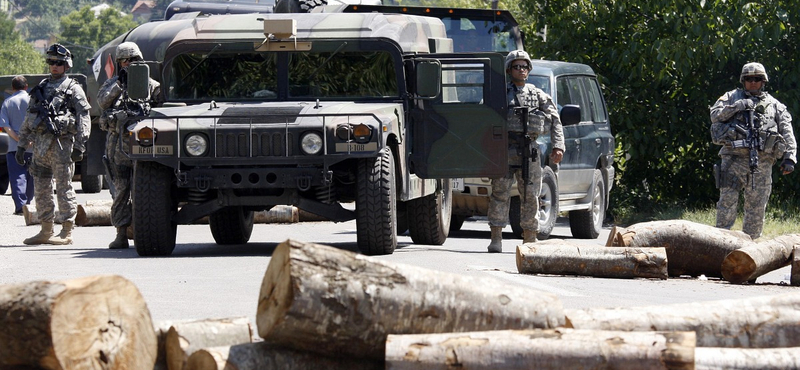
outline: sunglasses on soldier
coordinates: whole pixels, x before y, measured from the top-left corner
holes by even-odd
[[[49,65],[63,66],[66,64],[65,61],[59,60],[48,60],[45,62]]]
[[[754,76],[749,76],[744,78],[744,81],[749,82],[762,82],[764,79],[762,77]]]
[[[511,69],[516,70],[525,70],[525,71],[529,70],[529,67],[526,65],[521,64],[511,65]]]

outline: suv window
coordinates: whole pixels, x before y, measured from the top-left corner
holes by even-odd
[[[559,107],[568,104],[574,104],[581,107],[581,122],[592,121],[592,116],[591,107],[586,100],[585,86],[583,82],[584,77],[579,77],[572,76],[568,77],[561,77],[557,79],[557,100]]]
[[[607,116],[606,109],[600,90],[597,80],[588,78],[585,78],[586,82],[589,93],[589,100],[592,108],[593,118],[594,123],[607,123]]]

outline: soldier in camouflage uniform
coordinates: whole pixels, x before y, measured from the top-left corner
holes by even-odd
[[[781,160],[780,171],[785,175],[793,172],[796,161],[796,143],[791,122],[792,118],[785,105],[763,90],[768,79],[764,66],[759,63],[748,63],[743,66],[740,76],[740,81],[744,87],[729,91],[719,98],[710,110],[712,143],[723,146],[719,153],[722,160],[714,175],[721,195],[717,204],[716,227],[730,229],[736,220],[739,194],[744,189],[744,214],[743,231],[754,239],[760,237],[763,227],[766,206],[771,192],[772,178],[772,168],[776,160]],[[751,161],[751,151],[748,143],[749,121],[752,117],[755,130],[749,135],[757,153],[757,161]]]
[[[563,132],[558,110],[549,95],[532,84],[525,83],[532,66],[531,59],[525,51],[517,50],[509,53],[505,61],[506,73],[512,78],[507,87],[507,98],[509,102],[508,127],[509,133],[509,170],[505,177],[492,179],[492,192],[489,205],[488,216],[491,233],[491,242],[488,248],[489,252],[502,252],[502,230],[508,223],[510,195],[514,175],[517,181],[521,199],[521,226],[523,230],[523,243],[535,242],[538,229],[538,219],[539,197],[542,181],[542,165],[538,154],[532,155],[527,164],[530,176],[528,184],[524,184],[522,177],[522,160],[523,128],[519,118],[514,111],[514,107],[526,106],[530,108],[528,112],[528,132],[532,140],[549,132],[553,149],[550,155],[550,162],[557,165],[562,159],[565,146]]]
[[[101,129],[107,132],[104,160],[115,189],[111,211],[111,220],[116,229],[116,237],[109,245],[109,249],[121,249],[128,248],[127,228],[131,225],[132,219],[131,188],[131,178],[133,171],[132,162],[120,149],[120,131],[125,129],[120,127],[128,116],[148,116],[151,107],[156,104],[160,94],[160,84],[151,78],[149,80],[149,99],[136,101],[127,96],[127,71],[131,63],[143,60],[142,55],[137,45],[132,42],[125,42],[118,45],[115,52],[118,74],[106,80],[98,92],[98,103],[103,111],[99,124]]]
[[[72,243],[71,233],[74,225],[74,218],[77,212],[76,196],[72,186],[72,179],[74,172],[74,162],[82,160],[89,134],[90,119],[89,114],[90,106],[83,90],[78,82],[66,76],[66,72],[72,67],[72,56],[69,50],[59,44],[54,44],[47,50],[46,61],[49,66],[50,77],[41,81],[30,93],[31,98],[25,120],[20,130],[17,163],[24,163],[25,148],[33,145],[33,161],[29,167],[34,179],[36,209],[42,230],[36,235],[23,241],[26,245],[55,244],[60,245]],[[55,177],[56,193],[62,228],[58,235],[54,235],[53,228],[55,217],[53,194],[53,181]]]

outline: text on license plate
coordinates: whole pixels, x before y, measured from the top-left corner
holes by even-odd
[[[354,152],[377,151],[377,142],[370,142],[362,144],[356,143],[336,143],[336,152]]]
[[[145,147],[136,145],[132,149],[132,154],[143,155],[153,155],[154,153],[157,155],[173,155],[173,146],[169,145],[158,145]]]

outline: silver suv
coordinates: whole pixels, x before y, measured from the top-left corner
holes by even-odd
[[[544,167],[539,212],[539,238],[549,238],[560,212],[568,212],[569,221],[572,234],[575,238],[593,239],[598,237],[608,204],[609,193],[613,186],[614,172],[613,164],[615,144],[610,125],[606,105],[595,74],[589,66],[583,64],[538,60],[534,60],[528,81],[551,95],[560,110],[565,105],[571,104],[579,106],[582,119],[576,124],[563,126],[566,146],[563,161],[557,165],[548,162],[551,146],[549,134],[537,139],[539,151]],[[459,230],[467,216],[485,216],[488,211],[489,197],[491,193],[491,183],[489,178],[466,178],[463,191],[454,193],[451,231]],[[522,231],[520,224],[520,199],[515,184],[513,188],[509,218],[514,235],[521,239]]]

